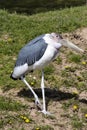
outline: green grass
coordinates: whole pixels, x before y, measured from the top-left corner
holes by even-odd
[[[81,119],[76,115],[75,114],[72,118],[72,122],[71,123],[74,129],[79,129],[77,130],[82,129],[83,124]]]
[[[73,54],[75,53],[70,52],[67,57],[67,59],[71,62],[78,63],[82,62],[81,61],[82,56],[78,54]]]
[[[0,111],[6,111],[4,110],[9,111],[20,111],[22,109],[26,109],[28,107],[23,105],[19,102],[15,101],[14,101],[9,98],[4,97],[0,97]]]

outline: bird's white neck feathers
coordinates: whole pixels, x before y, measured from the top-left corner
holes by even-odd
[[[50,34],[45,34],[45,36],[43,38],[48,45],[50,45],[56,49],[58,49],[62,46],[61,43],[56,42],[54,39],[53,40]]]

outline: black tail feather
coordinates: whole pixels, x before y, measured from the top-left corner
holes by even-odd
[[[14,79],[12,80],[17,80],[19,78],[15,78],[12,76],[13,72],[10,76],[10,78]]]
[[[19,79],[20,80],[26,76],[24,75],[23,75],[17,78],[15,78],[11,75],[13,75],[13,73],[11,73],[10,78],[12,78],[14,80],[18,80]]]

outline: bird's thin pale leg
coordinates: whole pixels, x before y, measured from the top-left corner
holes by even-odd
[[[21,79],[31,91],[33,94],[35,98],[35,104],[42,109],[41,106],[41,104],[37,95],[28,83],[25,79],[26,78],[21,78]]]
[[[41,85],[42,92],[43,100],[43,110],[47,111],[46,110],[46,107],[45,96],[44,83],[44,72],[42,70],[42,74]]]
[[[50,113],[46,111],[46,107],[45,96],[44,83],[44,72],[42,70],[42,74],[41,85],[42,92],[43,102],[43,107],[42,111],[46,116],[46,114],[49,115]]]

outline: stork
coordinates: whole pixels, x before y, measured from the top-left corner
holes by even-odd
[[[37,69],[40,69],[42,72],[41,85],[43,101],[43,106],[41,108],[41,112],[45,114],[46,116],[46,114],[50,114],[46,109],[45,97],[44,82],[44,67],[50,63],[52,61],[58,56],[59,52],[60,49],[63,45],[72,49],[78,52],[84,52],[84,51],[71,42],[67,40],[63,39],[61,35],[56,33],[47,33],[49,34],[44,34],[37,37],[33,40],[32,40],[21,49],[19,53],[18,58],[17,58],[15,66],[11,75],[11,78],[15,80],[17,79],[21,79],[31,91],[33,94],[35,99],[35,103],[38,107],[38,105],[41,106],[40,100],[39,99],[37,95],[30,85],[28,83],[25,78],[25,75],[29,72],[33,71]]]

